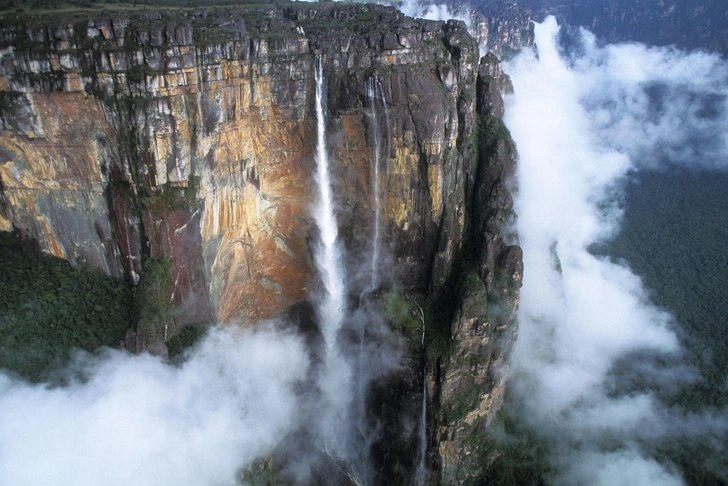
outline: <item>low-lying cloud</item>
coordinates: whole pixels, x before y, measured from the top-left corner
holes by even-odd
[[[298,425],[298,403],[294,387],[305,378],[308,368],[308,358],[302,340],[286,332],[267,330],[257,332],[213,329],[187,362],[177,368],[149,355],[133,356],[125,352],[107,350],[99,357],[79,356],[74,371],[76,382],[64,387],[30,384],[0,374],[0,485],[131,485],[233,485],[240,469],[267,455],[284,435]]]
[[[553,443],[553,462],[558,472],[555,484],[627,484],[678,485],[684,482],[674,467],[653,457],[651,443],[697,434],[708,429],[725,438],[725,414],[687,414],[667,407],[656,397],[655,387],[675,388],[700,378],[683,364],[672,315],[653,305],[639,278],[627,268],[590,253],[589,246],[605,240],[618,231],[620,217],[620,184],[630,171],[678,166],[694,169],[723,169],[728,166],[725,129],[727,122],[728,69],[717,56],[700,52],[688,54],[665,48],[651,48],[636,44],[599,46],[593,36],[584,30],[571,38],[566,50],[558,47],[559,27],[552,17],[536,27],[537,54],[527,51],[507,66],[516,94],[508,101],[506,122],[519,148],[519,191],[516,202],[518,232],[524,252],[524,278],[519,315],[520,331],[513,356],[516,394],[524,404],[528,422]],[[651,388],[620,393],[614,387],[616,365],[633,367],[630,372],[651,383]],[[628,357],[636,354],[658,356],[672,364],[656,366]]]

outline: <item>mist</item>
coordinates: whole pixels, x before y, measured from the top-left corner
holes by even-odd
[[[685,483],[674,466],[653,453],[666,441],[705,434],[706,443],[715,440],[714,454],[721,454],[728,422],[724,411],[687,412],[660,400],[701,377],[684,362],[674,317],[651,302],[649,291],[627,266],[593,254],[589,248],[619,232],[621,187],[628,175],[641,170],[667,170],[676,167],[692,170],[724,170],[728,165],[725,134],[728,69],[718,56],[699,52],[687,53],[667,48],[652,48],[637,44],[601,46],[588,31],[561,31],[553,17],[536,27],[537,53],[525,52],[506,66],[516,93],[507,100],[506,121],[520,154],[516,203],[517,229],[524,254],[524,275],[519,314],[519,336],[512,355],[513,389],[524,410],[523,419],[550,443],[555,484],[630,484],[677,485]],[[624,388],[615,370],[649,386]]]
[[[309,361],[303,342],[293,334],[270,328],[256,332],[228,329],[213,329],[185,363],[177,368],[147,354],[134,356],[126,352],[107,349],[98,356],[79,354],[68,373],[69,386],[34,385],[0,374],[0,484],[17,485],[53,484],[58,485],[221,485],[234,484],[238,471],[270,453],[282,436],[298,425],[296,384],[305,378]]]
[[[31,384],[0,369],[0,485],[218,485],[245,484],[247,468],[268,464],[272,474],[291,484],[372,484],[375,474],[370,450],[376,441],[399,439],[406,445],[408,436],[416,433],[410,424],[391,423],[396,419],[379,416],[370,421],[370,402],[384,403],[395,398],[382,396],[386,387],[406,383],[408,369],[402,364],[405,344],[380,315],[376,292],[380,285],[393,285],[391,269],[383,268],[393,260],[375,232],[372,247],[350,256],[339,239],[334,200],[336,187],[330,182],[327,145],[324,67],[317,57],[316,69],[317,171],[315,182],[319,193],[309,208],[318,229],[311,239],[317,278],[307,299],[287,308],[276,321],[253,323],[250,328],[213,327],[202,342],[188,351],[182,363],[173,364],[148,354],[134,355],[119,350],[103,349],[97,354],[77,353],[72,366],[59,371],[55,383]],[[372,135],[377,152],[390,136],[386,102],[380,88],[379,109],[370,101],[374,129]],[[368,275],[365,289],[353,288],[351,275]],[[357,304],[350,298],[362,294]]]
[[[471,21],[469,17],[459,12],[451,11],[446,5],[428,1],[422,2],[415,0],[406,0],[396,7],[404,14],[414,18],[422,18],[427,20],[444,21],[451,19],[461,20],[470,28]],[[385,2],[385,4],[395,5],[394,3]]]

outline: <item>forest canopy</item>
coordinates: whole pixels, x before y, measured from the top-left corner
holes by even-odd
[[[123,343],[126,332],[132,327],[132,289],[129,283],[103,274],[80,265],[74,267],[66,260],[50,255],[39,255],[24,248],[16,233],[0,232],[0,305],[0,368],[7,368],[33,381],[46,378],[48,373],[69,360],[72,348],[93,351],[102,346],[118,346]]]
[[[709,172],[694,173],[680,170],[659,172],[642,172],[630,179],[625,185],[624,216],[620,233],[609,243],[593,250],[598,253],[625,260],[652,292],[652,298],[658,305],[668,308],[676,318],[679,325],[678,331],[687,350],[690,364],[697,367],[704,379],[685,393],[684,400],[693,402],[684,405],[725,406],[728,402],[725,386],[728,367],[728,295],[725,290],[728,284],[728,174]]]

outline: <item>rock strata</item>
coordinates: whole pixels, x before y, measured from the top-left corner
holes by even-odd
[[[146,329],[126,339],[130,349],[165,353],[158,346],[186,322],[210,320],[246,324],[278,314],[307,298],[318,285],[309,244],[316,236],[311,209],[317,193],[313,179],[316,136],[314,61],[320,55],[324,67],[333,185],[336,189],[337,219],[344,242],[352,296],[369,289],[361,271],[374,234],[373,127],[366,86],[375,79],[387,110],[389,132],[382,164],[381,242],[398,289],[423,295],[439,295],[467,260],[472,262],[474,285],[466,286],[451,329],[460,351],[438,364],[442,404],[448,408],[456,398],[477,388],[477,400],[466,399],[456,415],[441,418],[431,448],[431,469],[441,468],[446,484],[462,476],[466,435],[487,422],[499,405],[503,376],[498,369],[513,338],[522,266],[520,250],[506,228],[513,220],[512,198],[515,149],[502,124],[502,95],[510,86],[495,55],[480,57],[477,43],[463,22],[414,20],[389,7],[367,4],[298,4],[231,8],[126,11],[60,18],[6,14],[0,28],[0,230],[16,230],[25,238],[36,240],[41,250],[136,283],[143,279],[147,262],[170,262],[169,299],[178,309],[172,328]],[[521,46],[528,38],[512,38],[488,23],[494,50]]]

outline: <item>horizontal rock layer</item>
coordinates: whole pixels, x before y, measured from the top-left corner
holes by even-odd
[[[170,300],[179,305],[177,324],[207,320],[247,323],[272,316],[311,295],[319,287],[309,245],[317,236],[311,212],[318,193],[313,179],[316,132],[314,64],[321,57],[326,81],[327,129],[337,220],[344,244],[351,296],[370,289],[371,256],[375,229],[375,139],[379,139],[381,278],[391,278],[401,290],[441,296],[467,260],[480,284],[463,292],[451,331],[460,351],[436,364],[435,400],[460,411],[438,416],[430,468],[440,468],[446,484],[471,475],[474,467],[467,439],[486,424],[500,405],[505,375],[500,368],[515,333],[514,320],[522,271],[521,254],[513,236],[504,231],[513,221],[512,197],[515,147],[502,129],[503,95],[511,87],[495,55],[479,58],[478,43],[502,52],[531,44],[533,31],[517,9],[505,6],[506,20],[482,17],[474,30],[482,37],[474,40],[463,22],[411,20],[392,8],[373,5],[300,4],[286,6],[130,12],[64,21],[40,17],[6,15],[0,28],[0,230],[15,230],[38,243],[41,250],[138,283],[148,258],[171,259]],[[144,329],[126,339],[129,349],[156,351],[161,343],[144,336],[170,336],[165,323],[163,329]]]
[[[312,179],[315,130],[313,60],[317,52],[323,57],[328,87],[329,130],[340,223],[353,262],[371,240],[373,219],[372,132],[365,84],[373,77],[379,81],[392,123],[384,179],[383,236],[405,286],[424,289],[441,283],[460,240],[468,186],[474,185],[474,162],[468,144],[475,117],[475,86],[478,75],[478,48],[462,23],[413,20],[390,8],[366,5],[340,6],[297,5],[279,8],[138,12],[110,17],[58,22],[31,20],[2,28],[0,171],[3,200],[0,227],[37,239],[44,251],[118,275],[137,280],[144,257],[173,257],[174,300],[181,302],[195,301],[198,313],[211,313],[221,321],[264,318],[308,295],[314,283],[309,247],[312,227],[310,208],[316,195]]]

